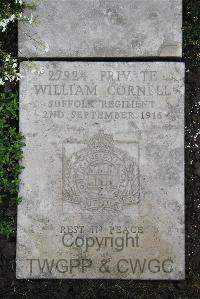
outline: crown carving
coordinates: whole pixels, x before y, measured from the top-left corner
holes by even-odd
[[[113,149],[114,144],[114,140],[112,136],[104,133],[104,130],[99,130],[99,132],[89,140],[89,146],[91,150],[96,151],[109,151],[112,147]]]

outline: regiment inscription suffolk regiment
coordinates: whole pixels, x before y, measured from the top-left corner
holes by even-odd
[[[25,137],[26,145],[24,149],[23,170],[21,177],[20,194],[23,198],[18,210],[17,253],[17,278],[45,278],[158,279],[175,280],[184,279],[184,64],[171,62],[52,62],[34,62],[34,71],[28,62],[21,63],[21,71],[24,76],[20,86],[20,129]]]

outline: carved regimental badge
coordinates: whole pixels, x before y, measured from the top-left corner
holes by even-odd
[[[92,137],[87,144],[82,144],[83,148],[79,151],[68,156],[70,151],[64,145],[63,158],[63,200],[69,202],[80,205],[84,209],[113,209],[118,210],[125,206],[131,205],[139,202],[139,197],[140,193],[139,182],[138,157],[132,157],[125,151],[120,148],[116,147],[113,137],[111,135],[105,134],[103,130],[100,130],[97,134]],[[131,147],[129,151],[131,153]]]

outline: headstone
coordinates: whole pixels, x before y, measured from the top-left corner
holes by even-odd
[[[21,22],[19,30],[19,55],[23,57],[132,57],[163,56],[167,57],[171,56],[178,57],[182,56],[182,0],[120,0],[116,1],[112,0],[50,0],[44,1],[37,5],[36,10],[27,10],[26,15],[32,14],[37,17],[37,25],[28,25],[27,22]],[[44,48],[43,41],[47,42],[48,46]]]
[[[157,279],[178,280],[184,278],[184,64],[163,62],[142,63],[134,62],[35,62],[38,72],[30,71],[26,62],[21,64],[21,71],[24,76],[21,82],[20,95],[20,128],[26,139],[23,163],[24,169],[21,177],[20,194],[23,198],[18,211],[17,262],[17,278],[48,278]]]

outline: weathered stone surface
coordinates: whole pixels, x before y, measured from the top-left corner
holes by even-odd
[[[27,12],[27,14],[32,12],[34,16],[38,16],[38,24],[35,26],[24,23],[20,23],[19,38],[19,55],[24,57],[99,57],[164,56],[182,56],[182,0],[120,0],[116,1],[110,0],[47,0],[38,5],[36,11]],[[40,39],[48,43],[49,49],[44,50],[41,46]]]
[[[36,62],[38,73],[29,70],[26,62],[21,65],[21,71],[25,76],[21,83],[20,96],[20,128],[26,138],[23,163],[24,169],[21,178],[20,194],[24,199],[18,209],[17,278],[111,278],[134,279],[184,279],[184,63],[156,63],[66,62]]]

